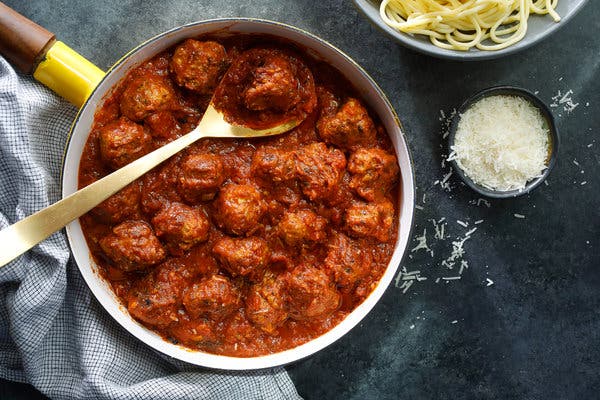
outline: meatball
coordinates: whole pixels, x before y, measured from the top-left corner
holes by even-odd
[[[321,138],[326,142],[349,150],[353,150],[359,147],[368,147],[374,144],[376,137],[376,131],[375,126],[366,109],[357,99],[349,98],[337,112],[329,114],[322,112],[317,124],[317,129]]]
[[[303,192],[311,201],[331,199],[339,190],[339,184],[345,170],[346,164],[346,160],[344,155],[339,149],[328,148],[324,143],[320,142],[307,145],[302,147],[294,153],[296,164],[296,174],[301,183]]]
[[[228,184],[221,189],[215,201],[215,212],[213,215],[216,221],[217,225],[228,233],[235,235],[244,235],[249,236],[259,228],[259,222],[265,210],[265,206],[261,194],[254,186],[243,184]]]
[[[225,48],[219,43],[212,41],[201,41],[188,39],[176,48],[170,63],[170,68],[173,73],[175,82],[179,85],[193,91],[206,95],[211,94],[216,87],[222,75],[226,70],[228,66],[228,60]]]
[[[155,228],[157,236],[162,238],[167,242],[167,246],[170,252],[175,255],[181,255],[184,251],[188,250],[196,244],[207,240],[210,226],[208,218],[202,210],[196,209],[181,203],[174,202],[160,210],[152,220],[152,223]]]
[[[210,348],[222,344],[222,339],[213,327],[213,324],[209,321],[202,319],[181,320],[184,318],[179,318],[180,322],[169,327],[169,332],[173,337],[169,337],[168,339],[178,345],[180,339],[182,343],[191,346],[201,346],[205,348]]]
[[[270,251],[267,242],[263,239],[255,237],[243,238],[236,238],[224,237],[217,242],[213,248],[213,253],[223,268],[227,270],[232,276],[243,276],[252,281],[260,281],[269,262],[270,256]]]
[[[280,150],[276,148],[267,146],[259,148],[254,154],[252,160],[251,169],[253,173],[262,178],[274,182],[278,182],[289,181],[295,177],[295,162],[291,152]]]
[[[122,117],[109,123],[101,128],[99,134],[99,138],[100,152],[102,160],[112,168],[117,169],[122,167],[148,153],[152,150],[152,138],[146,131],[144,127],[124,117]]]
[[[370,253],[363,251],[358,243],[343,234],[340,233],[335,235],[328,245],[329,249],[324,264],[325,270],[327,270],[339,289],[343,292],[348,293],[355,289],[362,279],[368,276],[371,271],[372,257]]]
[[[140,186],[138,182],[134,182],[107,199],[91,210],[93,215],[102,221],[111,224],[116,224],[136,215],[139,211],[140,191]]]
[[[395,156],[383,150],[376,148],[367,149],[361,148],[351,155],[348,164],[348,171],[352,173],[352,178],[350,182],[350,187],[356,191],[359,195],[369,201],[374,201],[385,196],[397,179],[399,171]]]
[[[100,246],[104,252],[117,266],[125,271],[131,271],[144,269],[160,262],[164,259],[166,254],[160,242],[148,224],[143,221],[128,220],[113,228],[112,233],[106,236],[100,240]]]
[[[200,201],[212,200],[224,180],[223,163],[217,155],[211,154],[191,154],[184,158],[180,164],[180,170],[177,183],[179,192],[185,200],[192,203]]]
[[[390,202],[385,200],[380,202],[374,203],[354,202],[346,211],[345,219],[347,228],[350,235],[356,237],[371,237],[383,242],[387,241],[390,237],[394,218],[394,205]]]
[[[300,83],[296,76],[297,72],[295,67],[290,63],[289,59],[281,54],[275,53],[266,58],[263,62],[263,64],[254,70],[251,85],[247,87],[243,96],[244,105],[251,110],[260,111],[270,109],[281,111],[286,111],[298,104],[301,98],[299,91]]]
[[[155,326],[167,326],[179,320],[178,310],[181,305],[181,296],[182,288],[185,284],[180,275],[175,272],[169,262],[160,265],[151,273],[140,279],[129,292],[127,296],[127,308],[133,317],[148,324]]]
[[[183,295],[183,304],[188,313],[192,318],[207,317],[212,319],[221,320],[239,308],[240,304],[240,294],[237,288],[231,282],[228,278],[218,275],[214,275],[208,278],[205,278],[185,289]]]
[[[283,301],[282,282],[278,277],[272,274],[267,274],[261,283],[253,285],[250,289],[245,300],[245,310],[246,316],[253,324],[266,333],[273,333],[277,328],[283,324],[288,317]]]
[[[145,174],[142,178],[142,187],[140,203],[142,210],[148,215],[153,216],[163,208],[167,204],[171,202],[181,202],[183,201],[176,188],[178,171],[177,164],[177,155]]]
[[[122,94],[121,99],[120,108],[123,115],[132,120],[137,121],[141,121],[151,114],[160,111],[170,110],[176,103],[176,98],[174,90],[165,77],[154,75],[144,75],[136,78],[129,82]]]
[[[312,211],[308,210],[300,210],[295,212],[286,212],[277,227],[279,235],[288,245],[293,246],[301,245],[310,242],[317,242],[326,238],[326,234],[325,229],[327,225],[327,220],[319,216]]]
[[[167,140],[172,140],[180,136],[182,132],[182,129],[179,123],[172,113],[167,111],[162,111],[150,115],[144,120],[145,125],[149,127],[152,135],[155,138]]]
[[[283,288],[287,302],[287,307],[291,318],[298,320],[305,320],[313,318],[327,317],[335,311],[339,306],[342,298],[336,289],[334,284],[324,272],[312,266],[300,265],[293,270],[285,274],[284,279]]]

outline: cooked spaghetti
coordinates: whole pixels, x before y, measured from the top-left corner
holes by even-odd
[[[558,0],[382,0],[380,7],[380,14],[385,23],[397,30],[404,33],[427,35],[433,44],[441,48],[466,51],[474,47],[478,49],[491,51],[503,49],[520,41],[526,35],[528,18],[531,14],[550,15],[556,23],[560,21],[560,17],[555,10]]]

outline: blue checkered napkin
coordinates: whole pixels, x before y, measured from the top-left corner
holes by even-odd
[[[7,266],[0,268],[0,378],[29,383],[53,399],[300,399],[284,368],[256,372],[216,372],[173,361],[157,353],[130,335],[108,315],[90,293],[70,256],[64,233],[60,231]],[[7,62],[0,56],[0,229],[5,227],[59,199],[60,164],[69,126],[75,116],[76,110],[30,78],[17,75]]]

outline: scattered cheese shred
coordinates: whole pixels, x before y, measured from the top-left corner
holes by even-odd
[[[461,116],[456,133],[452,156],[460,167],[474,182],[491,189],[503,191],[523,189],[528,181],[541,175],[546,166],[549,146],[549,132],[544,119],[539,110],[524,98],[514,96],[498,95],[483,98],[467,109]]]
[[[415,238],[416,242],[417,240],[417,245],[410,252],[414,252],[422,249],[430,253],[431,257],[435,256],[434,255],[434,252],[429,247],[427,243],[427,233],[425,228],[422,235]]]

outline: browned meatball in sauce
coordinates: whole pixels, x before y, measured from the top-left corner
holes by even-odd
[[[257,237],[241,238],[222,237],[213,247],[213,254],[223,268],[229,272],[232,276],[243,276],[252,281],[260,281],[269,262],[270,256],[269,246],[265,240]]]
[[[282,287],[283,283],[281,279],[271,273],[267,273],[261,283],[253,285],[246,296],[245,307],[245,312],[247,317],[253,324],[266,333],[272,333],[285,322],[288,316],[283,299]]]
[[[145,213],[152,216],[161,210],[167,204],[171,202],[181,202],[183,201],[177,189],[177,178],[178,174],[177,159],[177,155],[145,174],[142,178],[142,184],[140,206]]]
[[[183,299],[183,303],[189,315],[193,318],[206,317],[220,320],[238,309],[240,304],[240,294],[237,288],[231,282],[228,278],[220,275],[215,275],[203,279],[184,290]]]
[[[91,213],[102,221],[111,224],[116,224],[136,215],[139,211],[140,191],[140,184],[136,181],[107,199],[91,210]]]
[[[124,166],[146,154],[152,150],[152,138],[142,126],[124,117],[122,117],[109,123],[101,128],[99,134],[99,138],[100,152],[102,160],[112,168],[117,169]]]
[[[172,140],[180,136],[182,132],[182,129],[179,123],[172,113],[167,111],[161,111],[150,115],[144,120],[145,126],[149,127],[151,135],[156,139]]]
[[[170,252],[175,255],[179,255],[188,250],[196,244],[207,240],[210,226],[209,220],[204,211],[179,203],[175,202],[170,204],[157,213],[155,217],[152,219],[152,223],[155,228],[157,236],[162,238],[167,242],[167,246]]]
[[[181,339],[181,342],[187,345],[209,348],[216,346],[222,343],[221,335],[218,334],[210,321],[203,319],[186,319],[185,316],[179,316],[179,323],[171,325],[169,328],[169,334],[173,337],[169,337],[170,341],[176,344],[178,344]]]
[[[217,225],[228,233],[235,235],[250,235],[259,228],[259,222],[265,210],[265,206],[261,194],[254,186],[243,184],[228,184],[221,189],[215,201],[215,211],[213,215],[216,220]]]
[[[346,226],[350,235],[356,237],[371,237],[383,242],[387,241],[390,236],[394,218],[394,208],[391,202],[385,200],[375,203],[354,202],[346,211]]]
[[[156,267],[156,269],[144,277],[137,281],[133,288],[129,292],[127,298],[127,307],[129,312],[137,319],[154,326],[166,326],[179,320],[179,316],[178,311],[181,306],[182,288],[185,287],[187,276],[180,271],[171,263],[168,261]]]
[[[327,317],[339,307],[341,298],[335,287],[334,283],[330,279],[324,272],[314,267],[305,265],[301,265],[284,275],[284,288],[287,305],[291,318],[298,320],[303,320],[315,318]]]
[[[244,104],[248,109],[259,111],[269,109],[275,109],[281,111],[286,111],[297,104],[301,98],[299,91],[300,83],[296,76],[297,72],[295,67],[291,64],[288,58],[280,54],[273,54],[265,58],[262,65],[257,68],[253,71],[253,78],[251,83],[244,93]]]
[[[299,210],[295,212],[286,212],[277,227],[279,235],[289,246],[296,246],[320,241],[326,238],[326,234],[325,230],[327,225],[327,220],[320,216],[309,210]]]
[[[345,234],[337,233],[328,244],[329,249],[324,264],[325,270],[329,272],[339,289],[343,292],[348,293],[355,289],[362,279],[370,275],[371,269],[372,257],[370,253],[362,250],[360,245],[355,241],[349,238]]]
[[[210,154],[190,154],[183,159],[180,164],[180,170],[177,183],[179,192],[185,200],[192,203],[200,201],[212,200],[224,180],[223,168],[223,164],[218,155]]]
[[[320,142],[307,145],[302,147],[294,153],[296,164],[296,174],[301,183],[303,193],[312,201],[330,199],[339,191],[339,184],[345,170],[346,164],[346,160],[344,155],[340,150],[332,148],[328,148],[324,143]]]
[[[317,123],[317,129],[321,138],[326,142],[349,150],[353,150],[359,147],[369,147],[374,144],[376,137],[376,131],[375,126],[365,107],[357,99],[349,98],[338,110],[330,113],[323,111],[323,105],[320,118]]]
[[[100,240],[100,246],[104,252],[117,266],[125,271],[131,271],[144,269],[160,262],[165,258],[166,254],[163,247],[149,225],[143,221],[126,221],[113,228],[112,233]]]
[[[216,87],[222,75],[228,67],[228,60],[225,48],[219,43],[212,41],[201,41],[188,39],[176,48],[170,63],[170,68],[174,75],[174,79],[177,84],[195,92],[206,95],[211,94]]]
[[[156,75],[145,75],[133,80],[128,84],[123,92],[121,99],[120,108],[123,115],[132,120],[137,121],[141,121],[155,112],[168,110],[173,108],[176,102],[176,95],[169,81],[164,77]]]
[[[291,151],[285,151],[273,147],[267,146],[265,147],[261,147],[254,153],[251,166],[252,172],[263,179],[274,182],[282,182],[290,180],[295,177],[295,162]]]
[[[377,148],[359,149],[351,155],[348,164],[348,171],[352,173],[352,178],[350,182],[350,187],[356,191],[359,195],[369,201],[373,201],[384,197],[396,181],[399,173],[399,168],[394,155]]]

